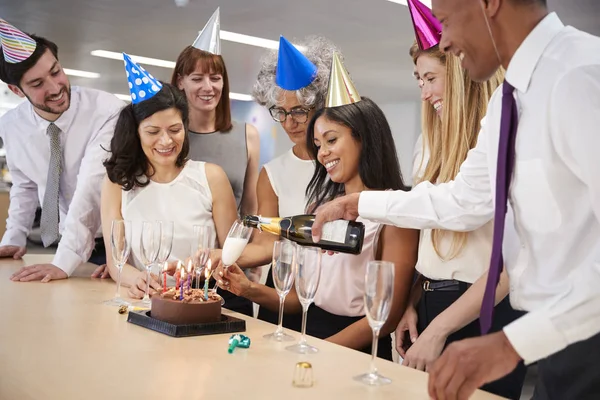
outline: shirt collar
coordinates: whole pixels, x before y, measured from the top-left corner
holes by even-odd
[[[75,118],[78,109],[80,97],[80,93],[78,87],[71,87],[71,98],[70,105],[69,109],[62,114],[54,123],[64,134],[66,134]],[[46,132],[48,127],[52,123],[48,121],[39,116],[35,111],[33,106],[30,102],[30,112],[34,121],[35,121],[36,126]]]
[[[525,93],[528,89],[529,84],[534,71],[543,53],[552,39],[565,27],[555,12],[546,16],[529,34],[521,44],[513,56],[508,66],[506,73],[506,80],[520,92]]]

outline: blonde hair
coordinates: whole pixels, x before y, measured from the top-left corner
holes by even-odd
[[[422,120],[423,150],[429,148],[429,159],[418,181],[428,181],[434,183],[440,183],[452,181],[458,173],[461,165],[466,158],[468,151],[475,146],[480,129],[480,124],[487,111],[487,104],[492,94],[504,79],[504,70],[500,69],[488,80],[484,82],[473,82],[460,64],[460,60],[455,56],[441,52],[437,46],[424,51],[420,50],[416,41],[410,49],[410,54],[415,64],[420,56],[425,55],[437,59],[446,69],[442,119],[439,118],[430,104],[424,101],[422,105]],[[435,229],[432,233],[432,240],[434,248],[439,257],[445,261],[455,258],[462,250],[467,242],[468,232],[454,232]],[[448,234],[452,235],[452,245],[448,254],[442,255],[439,248],[440,239]],[[425,151],[422,151],[421,166],[422,168]]]

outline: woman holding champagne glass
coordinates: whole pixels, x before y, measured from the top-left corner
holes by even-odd
[[[110,157],[104,162],[108,174],[103,183],[101,205],[102,224],[108,254],[111,254],[110,243],[111,221],[124,219],[132,222],[133,228],[131,256],[122,271],[122,283],[129,288],[129,295],[134,298],[142,298],[146,289],[146,273],[141,261],[140,228],[144,221],[173,221],[174,231],[170,260],[185,260],[189,257],[195,225],[206,226],[216,233],[215,247],[223,244],[230,228],[237,217],[235,200],[228,179],[221,167],[208,163],[188,160],[189,140],[187,136],[188,108],[185,95],[173,85],[160,83],[124,54],[132,98],[132,102],[122,110],[117,122],[110,148]],[[152,275],[150,284],[151,290],[161,290],[163,281]],[[107,263],[111,276],[116,280],[118,271],[110,258]]]
[[[381,109],[370,99],[358,95],[338,58],[334,57],[334,64],[332,68],[346,75],[339,81],[329,83],[330,91],[325,108],[316,111],[308,126],[307,133],[307,147],[311,157],[318,161],[308,188],[310,210],[341,195],[366,190],[406,190],[401,174],[389,125]],[[395,266],[392,303],[389,317],[381,329],[377,356],[392,360],[392,350],[390,333],[394,331],[406,306],[417,256],[419,231],[398,228],[362,220],[365,225],[365,234],[362,251],[359,255],[339,254],[323,256],[320,281],[313,305],[308,311],[307,333],[340,345],[367,352],[371,350],[372,332],[365,314],[364,294],[365,290],[365,274],[368,262],[375,260],[391,261]],[[232,266],[226,271],[219,271],[220,286],[274,311],[278,309],[279,297],[274,289],[248,281],[237,266]],[[285,299],[285,312],[290,313],[301,313],[301,304],[293,287]],[[353,93],[352,98],[336,93],[336,88],[343,93]],[[343,98],[342,102],[336,102],[335,98]]]

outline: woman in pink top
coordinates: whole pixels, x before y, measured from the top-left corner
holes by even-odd
[[[307,334],[364,352],[370,352],[372,334],[364,311],[364,278],[366,266],[370,260],[385,260],[395,263],[394,297],[390,316],[382,329],[378,349],[378,357],[392,359],[391,333],[395,328],[406,306],[416,261],[419,235],[418,231],[386,226],[362,220],[366,227],[366,234],[361,255],[338,254],[323,257],[320,284],[314,303],[308,311],[307,324]],[[314,159],[318,160],[314,174],[308,188],[309,202],[314,208],[340,195],[367,190],[406,190],[400,171],[390,128],[382,110],[370,99],[364,97],[359,102],[332,108],[318,110],[308,126],[307,135],[307,146]],[[279,299],[275,289],[249,281],[236,265],[220,276],[220,286],[276,312],[279,306]],[[285,301],[285,313],[300,313],[302,308],[293,288]]]

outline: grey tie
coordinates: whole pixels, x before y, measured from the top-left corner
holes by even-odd
[[[59,193],[60,177],[62,170],[62,152],[60,140],[60,130],[53,122],[47,127],[47,132],[50,142],[50,160],[44,197],[43,201],[40,225],[41,229],[41,236],[44,246],[47,247],[55,243],[59,238]]]

